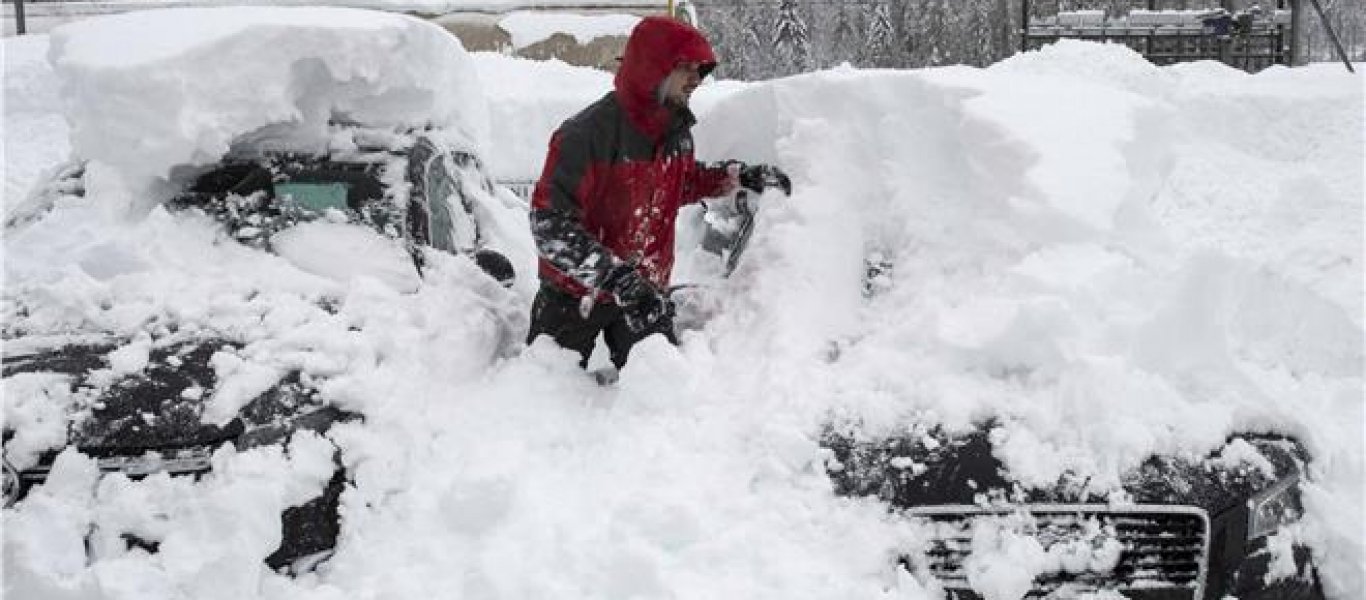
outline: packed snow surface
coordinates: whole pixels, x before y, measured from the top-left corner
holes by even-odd
[[[1025,483],[1051,483],[1068,471],[1089,473],[1096,492],[1113,491],[1121,473],[1154,452],[1205,455],[1238,431],[1274,431],[1297,435],[1314,455],[1300,537],[1315,548],[1330,593],[1345,600],[1363,592],[1362,313],[1362,79],[1328,68],[1272,69],[1252,77],[1211,63],[1158,69],[1124,48],[1066,42],[986,68],[891,71],[836,70],[744,86],[716,86],[699,108],[699,153],[781,165],[795,181],[790,199],[766,195],[752,246],[734,277],[718,282],[710,259],[685,249],[675,280],[708,282],[720,310],[703,330],[686,332],[679,348],[653,338],[638,346],[616,386],[599,387],[577,368],[574,356],[543,339],[510,356],[498,352],[508,324],[520,336],[534,285],[500,289],[463,258],[438,256],[411,294],[367,277],[341,279],[223,239],[215,222],[158,208],[147,214],[115,214],[101,204],[121,189],[95,179],[85,201],[59,204],[47,217],[5,237],[6,334],[99,331],[130,340],[115,362],[130,370],[170,325],[231,335],[244,346],[217,359],[226,372],[303,371],[329,402],[366,414],[366,422],[293,438],[286,450],[221,451],[203,479],[99,477],[91,459],[68,450],[45,485],[5,515],[5,593],[24,598],[230,599],[468,598],[937,598],[937,589],[894,568],[894,556],[927,536],[920,525],[892,517],[881,502],[835,497],[816,436],[830,419],[859,420],[871,435],[892,432],[912,418],[956,428],[993,416],[1001,423],[1000,457]],[[342,497],[342,532],[337,554],[312,574],[292,579],[267,570],[261,560],[276,546],[280,509],[312,496],[329,476],[333,444],[355,480]],[[529,123],[550,123],[572,93],[591,99],[605,92],[603,73],[510,64],[480,71],[491,89],[518,90]],[[1113,563],[1112,548],[1075,558],[1041,554],[1029,541],[995,530],[980,533],[986,552],[973,582],[997,598],[1018,598],[1033,574],[1073,559],[1103,570]],[[25,451],[61,440],[62,385],[12,377],[6,380],[6,421],[26,427]],[[202,138],[148,129],[178,139],[179,151],[147,155],[151,163],[210,157],[232,126],[246,133],[260,124],[245,112],[228,122],[205,106],[174,114],[213,123]],[[507,114],[492,123],[487,152],[534,173],[542,157],[507,149],[524,136],[496,136]],[[98,92],[113,106],[168,89],[151,78]],[[54,152],[65,143],[56,127],[50,134],[6,141],[12,151]],[[147,174],[170,167],[107,157],[111,171]],[[37,106],[23,105],[5,115],[41,134]],[[120,543],[120,531],[162,541],[156,555]],[[541,69],[557,69],[544,110],[534,101]],[[209,58],[234,50],[260,59],[267,50],[210,44]],[[76,152],[99,146],[79,133],[96,122],[75,120]],[[299,56],[290,39],[275,38],[270,56]],[[865,288],[866,261],[890,266]],[[54,36],[54,58],[65,57],[69,33]],[[679,227],[695,235],[699,214],[688,212]],[[41,86],[42,68],[28,65],[24,79]],[[67,91],[89,106],[96,89]],[[340,86],[322,98],[356,98]]]

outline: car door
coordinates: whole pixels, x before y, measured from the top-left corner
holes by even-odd
[[[455,169],[450,154],[440,150],[429,139],[423,138],[414,147],[409,158],[409,174],[413,189],[410,205],[410,225],[417,241],[448,252],[469,252],[481,246],[477,221],[474,216],[472,204],[463,192],[460,172]]]

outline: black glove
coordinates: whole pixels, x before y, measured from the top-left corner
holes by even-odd
[[[627,325],[633,331],[637,333],[648,331],[672,315],[674,310],[672,303],[665,293],[647,279],[630,263],[621,263],[612,267],[604,278],[602,288],[612,294],[618,305],[622,308]]]
[[[740,162],[739,181],[740,186],[761,195],[766,188],[775,187],[782,189],[785,195],[791,195],[791,182],[789,177],[782,171],[776,167],[769,165],[745,165]]]

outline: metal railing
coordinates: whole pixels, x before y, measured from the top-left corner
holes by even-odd
[[[1235,13],[1223,9],[1218,2],[1209,3],[1205,9],[1185,10],[1160,10],[1156,0],[1133,2],[1137,7],[1126,12],[1111,13],[1101,10],[1048,11],[1049,2],[1026,0],[1023,4],[1021,50],[1033,50],[1062,39],[1077,39],[1124,44],[1159,65],[1198,60],[1216,60],[1247,71],[1254,72],[1275,64],[1292,65],[1300,62],[1296,54],[1295,32],[1299,29],[1299,0],[1277,0],[1269,10],[1254,9]]]

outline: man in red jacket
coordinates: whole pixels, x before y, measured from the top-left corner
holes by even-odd
[[[585,367],[600,331],[604,336],[614,365],[621,369],[633,344],[650,335],[660,333],[676,344],[672,326],[672,308],[667,293],[673,260],[675,218],[681,205],[732,193],[738,184],[736,167],[703,168],[695,159],[690,128],[696,121],[687,104],[691,93],[716,64],[714,53],[702,34],[689,25],[664,17],[646,17],[633,29],[611,92],[562,124],[552,137],[544,169],[533,193],[530,222],[539,257],[539,274],[542,284],[533,306],[528,343],[543,333],[580,354]]]

